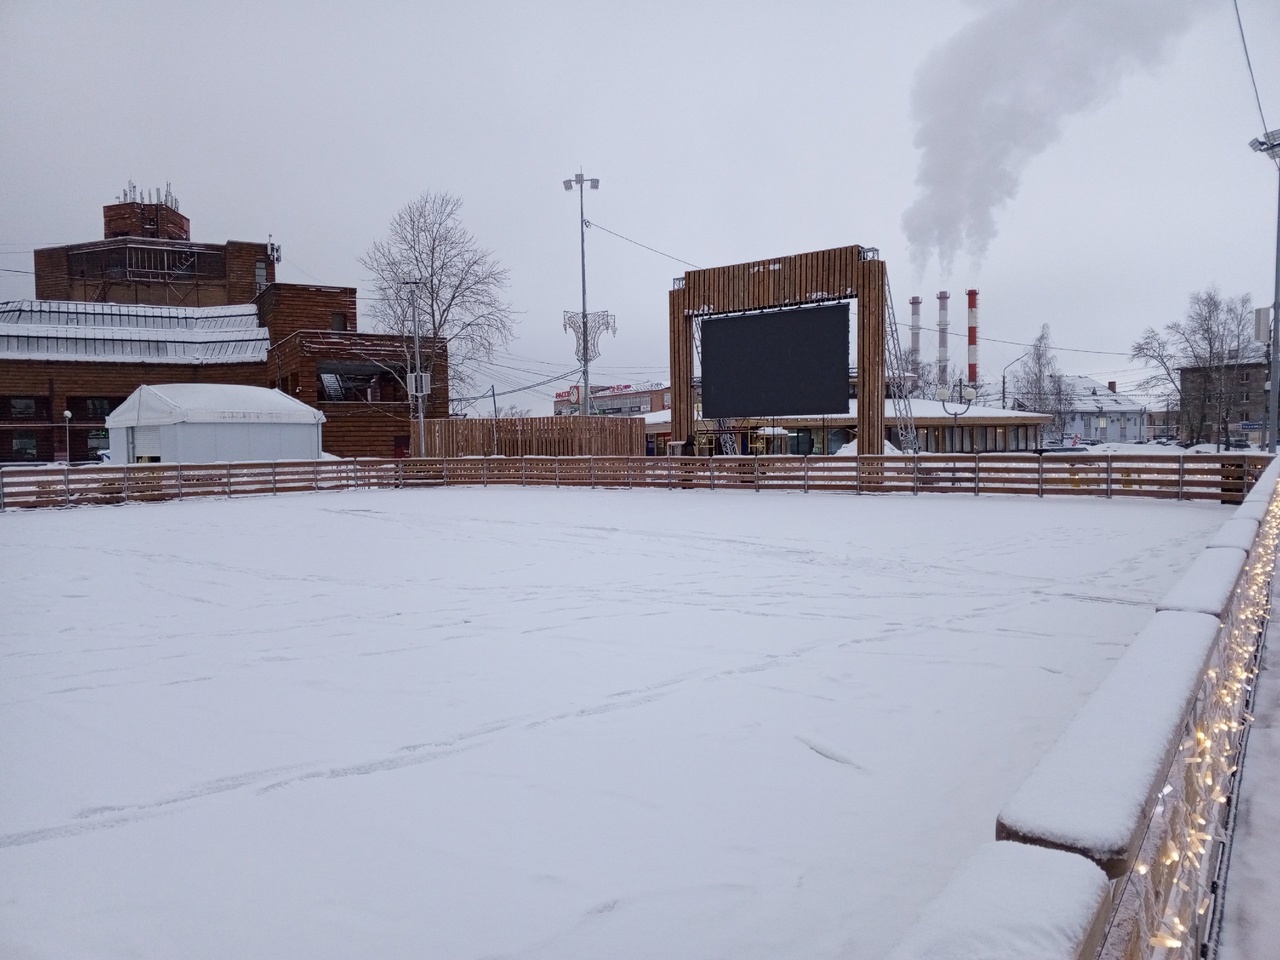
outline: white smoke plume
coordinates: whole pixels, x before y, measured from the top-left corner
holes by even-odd
[[[921,152],[916,181],[921,193],[902,218],[915,267],[922,270],[935,253],[945,273],[962,250],[980,262],[997,233],[996,212],[1016,196],[1025,165],[1059,138],[1063,118],[1095,108],[1115,93],[1124,75],[1156,64],[1175,38],[1185,31],[1203,0],[996,0],[980,4],[985,11],[926,59],[917,72],[912,93],[912,112],[917,128],[913,143]]]

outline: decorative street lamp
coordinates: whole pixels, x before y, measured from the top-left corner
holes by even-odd
[[[1274,358],[1280,358],[1280,197],[1278,197],[1277,224],[1276,266],[1271,331],[1271,362],[1270,393],[1268,399],[1268,451],[1274,454],[1277,449],[1277,429],[1280,425],[1278,414],[1278,399],[1280,395],[1280,363]],[[1266,154],[1280,168],[1280,129],[1267,132],[1262,138],[1255,139],[1249,143],[1254,151]]]
[[[953,446],[962,446],[958,429],[958,420],[960,416],[968,412],[977,395],[976,390],[971,386],[963,386],[963,381],[958,380],[955,387],[964,402],[964,408],[954,411],[947,406],[952,390],[945,385],[941,385],[937,388],[936,397],[942,404],[944,413],[953,417]],[[963,452],[958,449],[951,452]]]
[[[69,439],[69,432],[70,422],[73,416],[71,410],[64,410],[63,414],[65,427],[65,451],[66,461],[69,465],[71,461],[71,455]]]

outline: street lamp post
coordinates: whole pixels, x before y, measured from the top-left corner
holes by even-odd
[[[71,410],[64,410],[63,414],[65,430],[65,457],[68,464],[71,462],[71,455],[69,439],[69,429],[71,420],[73,416]]]
[[[1270,391],[1268,399],[1268,451],[1273,454],[1277,451],[1277,430],[1280,425],[1280,419],[1277,415],[1280,396],[1280,314],[1280,194],[1278,194],[1276,262],[1271,330],[1271,366]],[[1252,149],[1265,154],[1274,161],[1280,171],[1280,128],[1266,133],[1264,137],[1249,142]]]
[[[582,309],[581,317],[582,331],[582,341],[584,349],[583,364],[583,394],[580,415],[589,415],[591,411],[591,401],[589,371],[590,351],[587,346],[590,342],[589,317],[587,311],[586,280],[585,275],[585,219],[584,192],[587,185],[593,190],[599,189],[599,178],[585,178],[581,171],[563,182],[564,190],[571,191],[577,185],[580,196],[580,245],[581,267]]]
[[[936,392],[936,397],[942,404],[944,413],[953,417],[953,445],[962,446],[958,429],[958,420],[960,416],[968,412],[977,395],[976,390],[971,386],[964,386],[959,391],[964,403],[964,408],[954,411],[950,410],[947,405],[950,398],[951,390],[945,385],[940,385]],[[961,387],[962,381],[957,381],[957,388]],[[958,449],[951,452],[963,452]]]
[[[416,419],[418,427],[418,439],[416,453],[419,458],[425,458],[425,399],[430,387],[425,382],[422,370],[417,294],[416,289],[411,295],[414,361],[414,371],[409,380],[409,391],[416,406]],[[425,283],[423,279],[401,281],[401,286],[417,286]]]
[[[1023,359],[1029,354],[1025,353],[1006,364],[1002,370],[1001,377],[1001,403],[1002,409],[1006,409],[1006,373],[1009,367]]]

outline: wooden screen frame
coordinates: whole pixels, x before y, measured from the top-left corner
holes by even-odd
[[[694,436],[694,321],[699,318],[746,311],[782,308],[857,299],[858,453],[882,454],[885,431],[885,265],[872,249],[856,245],[686,272],[669,293],[670,363],[672,399],[672,440],[678,442]],[[878,438],[868,450],[863,438]],[[864,402],[873,397],[879,402]]]

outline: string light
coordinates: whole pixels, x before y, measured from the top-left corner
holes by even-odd
[[[1122,936],[1148,948],[1132,953],[1121,944],[1119,954],[1167,958],[1197,958],[1198,946],[1213,899],[1208,868],[1213,843],[1225,840],[1223,820],[1232,777],[1238,772],[1237,747],[1247,726],[1255,720],[1246,707],[1256,675],[1260,639],[1268,616],[1270,592],[1280,534],[1280,499],[1273,499],[1261,522],[1255,543],[1227,610],[1218,641],[1212,653],[1165,786],[1160,790],[1140,853],[1133,866],[1125,901],[1136,900],[1134,924],[1122,926]]]

